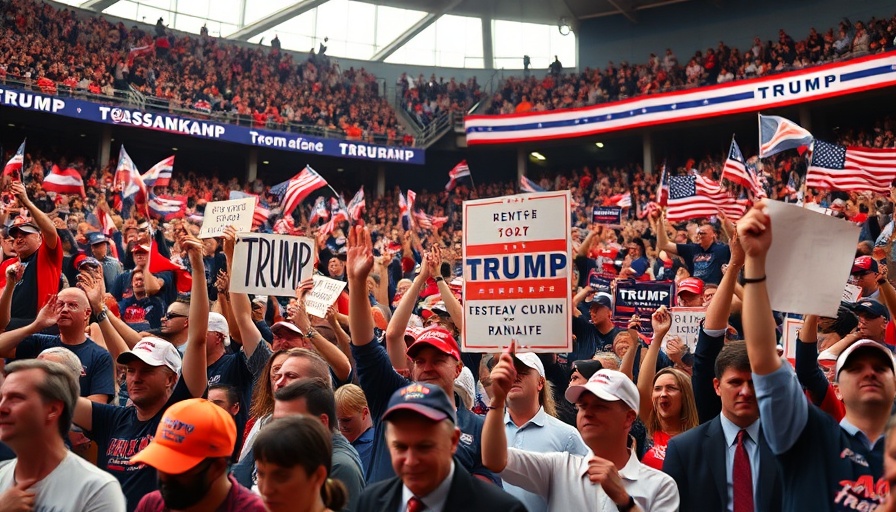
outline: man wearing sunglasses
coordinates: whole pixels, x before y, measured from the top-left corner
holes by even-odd
[[[177,301],[168,306],[166,314],[162,319],[161,328],[160,332],[162,337],[174,345],[183,356],[187,340],[189,319],[189,304],[185,302]]]

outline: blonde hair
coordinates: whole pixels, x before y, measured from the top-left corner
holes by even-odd
[[[551,416],[558,417],[558,411],[557,413],[556,403],[553,392],[553,386],[551,382],[544,378],[544,384],[539,394],[539,402],[545,410],[545,413]]]
[[[346,384],[336,389],[335,394],[335,400],[338,408],[343,408],[353,413],[359,413],[365,408],[369,407],[366,397],[362,389],[357,384]]]
[[[681,410],[679,416],[679,420],[681,428],[680,432],[684,432],[699,425],[699,421],[693,389],[690,376],[680,370],[672,368],[665,368],[656,373],[653,380],[654,385],[661,376],[669,374],[673,376],[682,395],[681,404]],[[645,423],[646,428],[651,436],[656,432],[662,430],[662,428],[656,411],[657,407],[654,401],[652,410]]]

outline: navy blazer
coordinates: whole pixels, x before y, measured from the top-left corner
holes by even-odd
[[[717,417],[671,439],[666,450],[663,471],[673,477],[679,489],[682,511],[726,511],[728,500],[728,491],[726,463],[726,442],[720,418]],[[759,448],[759,479],[756,497],[756,510],[773,512],[782,511],[782,482],[776,458],[767,445],[764,435],[760,435],[758,440]]]
[[[488,483],[472,476],[455,460],[453,477],[444,510],[449,511],[478,512],[526,512],[524,505],[518,500],[496,485]],[[403,483],[399,477],[394,477],[368,486],[361,495],[356,512],[396,512],[401,504],[403,487]]]

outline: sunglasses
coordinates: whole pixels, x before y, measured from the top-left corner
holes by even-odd
[[[187,315],[183,315],[171,313],[167,313],[164,318],[168,320],[170,320],[178,318],[187,318]]]

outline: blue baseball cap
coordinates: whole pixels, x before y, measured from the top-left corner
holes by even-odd
[[[866,315],[874,317],[883,317],[887,320],[890,321],[890,316],[888,308],[876,300],[867,298],[865,299],[860,299],[853,307],[853,311],[858,315]]]
[[[94,244],[104,243],[108,242],[108,238],[101,232],[92,232],[87,234],[87,237],[89,245],[96,245]]]
[[[381,418],[386,422],[390,416],[399,411],[409,411],[419,414],[432,421],[437,422],[449,419],[453,424],[457,423],[455,406],[442,388],[428,383],[414,383],[397,390],[392,394],[386,411]]]

